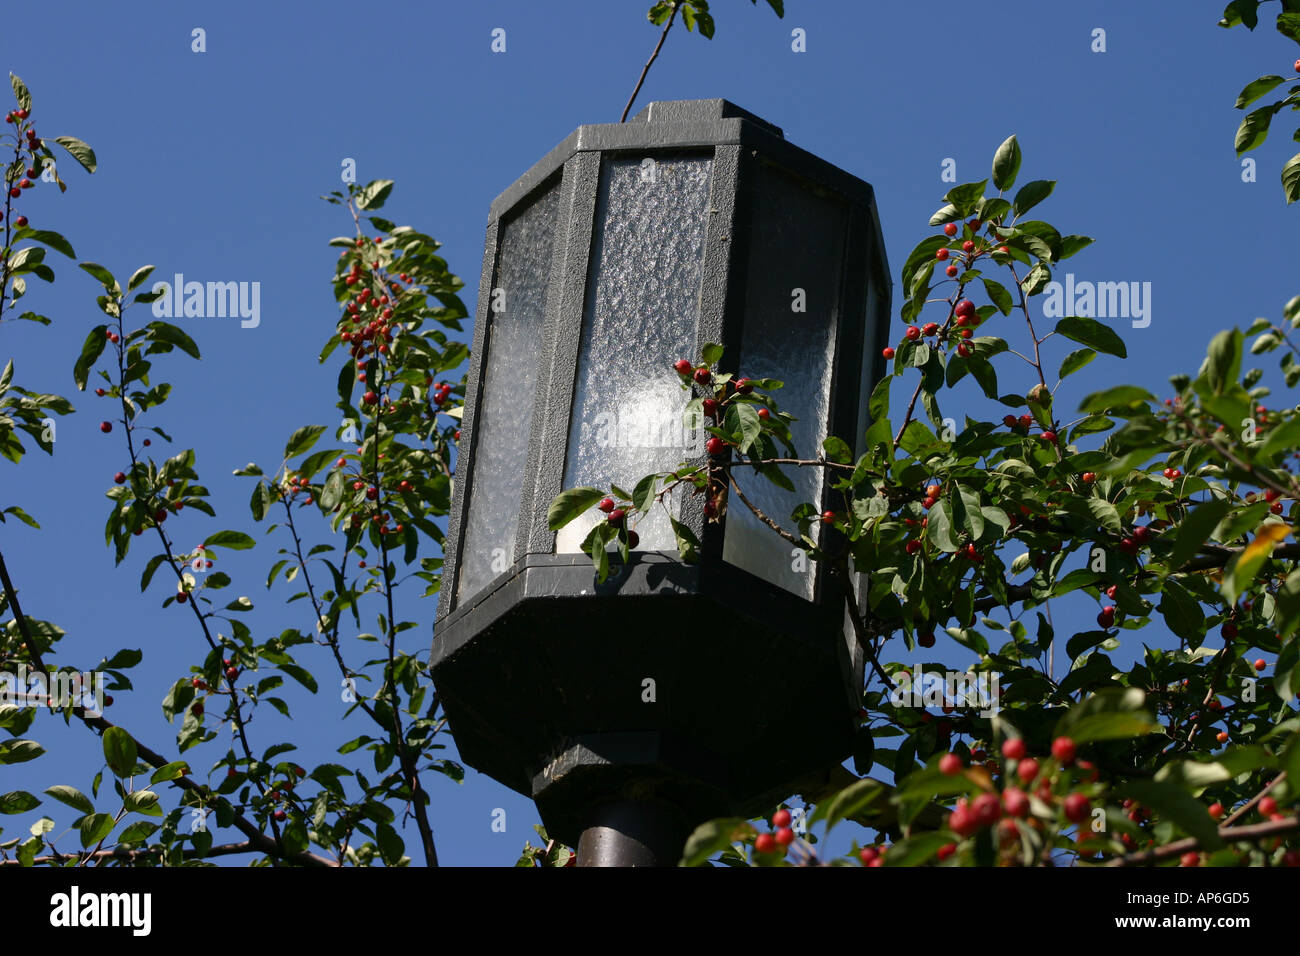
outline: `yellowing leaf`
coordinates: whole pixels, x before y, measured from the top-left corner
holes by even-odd
[[[1225,599],[1232,605],[1254,580],[1263,565],[1271,555],[1276,545],[1292,533],[1292,528],[1283,522],[1273,522],[1261,526],[1254,540],[1228,564],[1224,572],[1222,590]]]

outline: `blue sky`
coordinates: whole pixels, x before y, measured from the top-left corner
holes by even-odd
[[[359,178],[397,181],[383,215],[438,237],[472,314],[489,201],[579,124],[616,121],[659,31],[644,20],[649,0],[426,2],[367,8],[327,0],[309,5],[231,3],[197,6],[144,2],[37,13],[0,34],[0,64],[28,82],[41,135],[75,134],[95,147],[101,168],[92,178],[65,162],[66,195],[42,185],[24,201],[33,226],[62,231],[82,258],[101,262],[122,277],[144,263],[199,279],[261,282],[261,325],[247,330],[231,319],[185,319],[204,356],[200,364],[175,353],[154,367],[176,390],[154,422],[196,452],[219,518],[185,512],[173,528],[183,548],[222,528],[249,530],[247,481],[230,473],[250,460],[274,467],[288,435],[302,423],[332,423],[336,364],[314,360],[335,322],[328,238],[351,231],[348,219],[316,197],[339,186],[342,161],[355,158]],[[874,184],[894,276],[943,200],[942,163],[954,159],[959,183],[986,178],[994,148],[1013,131],[1025,152],[1021,179],[1058,179],[1055,195],[1038,212],[1061,230],[1098,240],[1064,267],[1082,281],[1151,282],[1151,325],[1123,330],[1131,359],[1100,358],[1057,394],[1060,409],[1102,384],[1130,381],[1166,395],[1168,374],[1195,371],[1214,332],[1277,315],[1295,289],[1293,212],[1284,207],[1277,172],[1293,150],[1285,123],[1257,153],[1258,182],[1244,183],[1233,149],[1236,92],[1261,73],[1289,74],[1298,49],[1264,22],[1256,33],[1215,27],[1223,3],[1011,2],[987,6],[788,0],[785,20],[740,0],[714,0],[717,34],[711,42],[675,26],[637,101],[724,97],[782,127],[788,139]],[[99,322],[96,282],[64,260],[53,288],[32,281],[28,301],[55,324],[6,323],[0,330],[0,360],[16,357],[18,384],[72,396],[79,413],[59,422],[55,454],[0,466],[0,499],[34,513],[45,529],[0,526],[0,546],[20,584],[27,613],[65,627],[64,659],[88,666],[121,647],[143,647],[147,658],[109,714],[159,750],[173,743],[158,706],[166,687],[203,653],[191,616],[159,607],[164,589],[138,594],[143,552],[116,569],[101,536],[112,474],[125,464],[119,435],[101,436],[96,424],[109,413],[90,393],[75,394],[70,371],[86,329]],[[432,779],[433,817],[444,864],[512,864],[537,817],[529,802],[473,771],[463,786]],[[30,732],[51,751],[35,762],[0,769],[0,791],[65,783],[85,788],[100,758],[96,739],[42,716]],[[259,748],[285,735],[301,738],[300,763],[328,760],[336,743],[362,732],[334,725],[343,710],[327,683],[317,698],[297,697],[293,725],[267,718],[254,725]],[[280,585],[269,595],[261,583],[279,545],[268,539],[252,552],[224,557],[234,593],[253,598],[255,634],[310,624]],[[406,616],[431,622],[435,602],[409,600]],[[24,832],[32,814],[1,819],[5,839]],[[491,832],[491,811],[507,810],[507,833]],[[191,52],[192,29],[206,31],[206,53]],[[492,29],[506,30],[506,52],[491,52]],[[791,51],[793,29],[806,30],[806,52]],[[1092,52],[1094,29],[1105,30],[1106,52]],[[427,626],[406,635],[427,648]],[[1096,612],[1076,603],[1082,623]]]

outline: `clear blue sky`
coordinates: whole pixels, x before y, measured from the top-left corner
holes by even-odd
[[[214,5],[139,2],[30,11],[0,32],[0,64],[29,83],[41,135],[76,134],[96,148],[101,169],[92,178],[65,162],[66,195],[43,185],[25,202],[33,225],[64,232],[81,258],[102,262],[121,277],[145,263],[202,280],[260,281],[262,320],[255,330],[225,319],[184,319],[205,355],[199,364],[177,353],[155,364],[155,377],[175,383],[172,401],[153,420],[196,452],[219,518],[184,512],[173,527],[183,548],[224,527],[249,530],[248,481],[230,475],[250,459],[274,468],[289,432],[303,423],[332,423],[337,358],[322,368],[314,358],[335,323],[328,238],[351,231],[350,221],[316,197],[339,186],[340,163],[354,157],[360,179],[393,178],[397,185],[383,215],[438,237],[472,314],[489,201],[578,124],[616,121],[659,31],[644,20],[650,0],[427,2],[368,7],[331,0],[294,6],[234,0]],[[725,97],[782,127],[788,139],[874,184],[894,277],[950,185],[940,181],[943,160],[955,159],[958,182],[986,178],[993,149],[1014,131],[1026,155],[1020,178],[1060,181],[1041,218],[1098,241],[1064,268],[1080,280],[1151,282],[1151,326],[1125,330],[1130,360],[1100,358],[1057,396],[1065,410],[1100,383],[1132,381],[1166,395],[1168,374],[1194,371],[1213,332],[1276,315],[1295,288],[1295,211],[1284,208],[1277,171],[1293,150],[1286,124],[1258,153],[1258,183],[1243,183],[1232,147],[1237,91],[1261,73],[1289,74],[1298,49],[1264,22],[1256,33],[1216,28],[1221,2],[1005,2],[994,5],[788,0],[785,20],[741,0],[714,0],[718,31],[712,42],[675,27],[638,100]],[[147,659],[109,714],[165,752],[175,745],[158,707],[166,687],[203,653],[191,614],[159,607],[165,588],[138,594],[144,552],[115,568],[101,536],[112,474],[125,464],[119,435],[101,436],[96,425],[110,410],[88,393],[74,394],[71,369],[86,329],[100,321],[94,280],[52,253],[58,284],[30,283],[29,302],[55,324],[5,323],[0,361],[15,355],[20,385],[73,396],[79,413],[59,422],[56,454],[0,466],[0,499],[37,515],[45,530],[0,526],[0,544],[20,584],[26,612],[67,629],[60,660],[88,665],[121,647],[143,647]],[[442,862],[475,865],[512,864],[537,817],[529,802],[472,771],[463,786],[430,778]],[[31,731],[51,752],[35,762],[0,769],[0,791],[65,783],[85,788],[99,761],[98,741],[43,714]],[[318,697],[294,696],[295,723],[261,717],[252,727],[258,750],[285,734],[301,740],[300,763],[329,759],[334,745],[366,730],[359,714],[345,730],[336,694],[326,680]],[[311,623],[281,584],[269,595],[262,585],[278,544],[268,539],[252,552],[224,557],[223,566],[258,606],[249,621],[260,636]],[[35,813],[0,819],[4,839],[24,833]],[[407,601],[406,616],[431,622],[435,601]],[[507,833],[490,831],[493,808],[507,809]],[[506,53],[491,53],[491,30],[506,29]],[[411,648],[427,649],[429,629],[408,631]],[[806,30],[807,52],[791,52],[792,29]],[[193,28],[206,30],[206,53],[191,52]],[[1091,52],[1093,29],[1105,29],[1106,53]],[[1076,606],[1084,630],[1094,610]]]

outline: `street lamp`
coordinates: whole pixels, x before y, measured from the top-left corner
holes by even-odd
[[[884,374],[881,350],[888,325],[890,284],[873,192],[867,183],[785,141],[780,129],[724,100],[653,102],[627,123],[579,127],[493,202],[489,216],[465,412],[432,655],[433,678],[464,761],[535,801],[551,836],[578,847],[580,865],[674,864],[692,827],[713,816],[757,813],[789,793],[790,781],[845,760],[853,746],[864,659],[845,621],[844,582],[773,533],[736,501],[719,521],[705,520],[702,498],[676,492],[642,519],[632,559],[599,584],[580,546],[597,513],[553,533],[547,525],[547,506],[566,487],[631,485],[644,474],[707,461],[701,430],[682,422],[688,396],[671,364],[713,342],[725,346],[722,368],[786,382],[777,395],[801,455],[816,456],[826,435],[855,436],[861,453],[870,391]],[[784,525],[798,502],[828,500],[826,468],[789,468],[793,491],[746,474],[746,498]],[[702,546],[693,564],[679,556],[672,520],[689,528]]]

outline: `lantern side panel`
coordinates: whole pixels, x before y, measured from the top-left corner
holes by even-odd
[[[475,428],[470,501],[459,559],[457,598],[459,603],[474,595],[511,565],[517,531],[525,464],[533,414],[533,396],[537,380],[558,200],[558,188],[551,187],[505,225],[492,292],[484,369],[485,376]]]
[[[739,373],[750,378],[773,378],[785,383],[773,393],[780,409],[796,417],[789,430],[798,455],[816,458],[826,435],[836,342],[835,331],[840,302],[843,250],[847,225],[847,207],[835,197],[818,193],[775,166],[760,162],[755,172],[752,197],[751,256],[747,281]],[[727,508],[723,560],[812,601],[816,595],[815,563],[792,553],[791,546],[764,525],[734,496]],[[797,504],[811,502],[821,509],[822,468],[788,468],[784,471],[796,489],[791,493],[754,474],[737,474],[748,500],[788,530],[797,531],[790,517]],[[818,539],[821,525],[814,523],[812,534]]]
[[[683,156],[619,156],[604,160],[596,208],[596,219],[563,487],[619,485],[630,492],[637,480],[649,473],[668,470],[702,453],[704,434],[682,424],[688,396],[671,364],[676,358],[692,357],[697,327],[712,173],[712,154]],[[635,526],[641,550],[676,551],[675,537],[665,510],[657,505]],[[594,511],[571,522],[557,534],[556,553],[576,553],[600,515]],[[679,514],[679,500],[668,504],[674,518]]]

